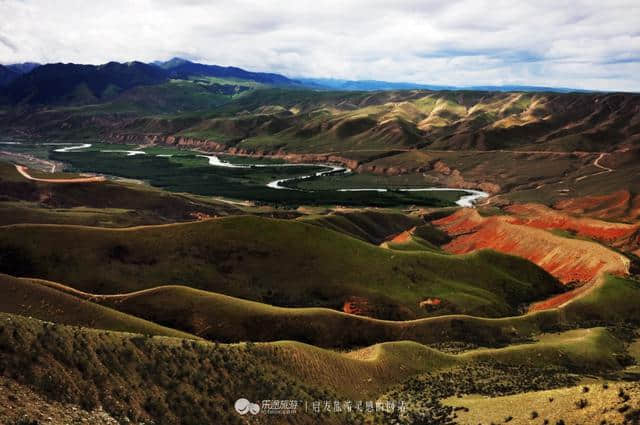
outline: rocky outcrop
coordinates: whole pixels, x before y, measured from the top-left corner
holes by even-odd
[[[288,162],[297,163],[327,163],[340,164],[358,173],[367,173],[390,176],[419,173],[428,173],[433,179],[434,186],[441,186],[455,188],[480,190],[492,194],[500,192],[501,187],[495,183],[467,181],[458,169],[449,167],[443,160],[437,160],[431,163],[422,164],[410,167],[394,166],[383,166],[373,163],[363,163],[357,160],[330,153],[296,153],[279,150],[271,151],[258,149],[254,150],[229,145],[212,140],[182,136],[136,133],[114,133],[106,136],[111,140],[121,143],[165,145],[214,153],[223,153],[232,155],[282,159]]]
[[[415,173],[421,173],[430,169],[428,165],[418,167],[408,168],[410,167],[391,166],[383,167],[379,165],[375,164],[364,163],[359,165],[355,170],[356,172],[361,173],[368,173],[380,175],[392,176]]]
[[[233,155],[282,159],[288,162],[297,163],[331,163],[340,164],[353,170],[357,169],[359,165],[359,161],[332,154],[298,153],[285,152],[281,150],[275,151],[251,150],[227,145],[215,141],[181,136],[146,134],[112,134],[108,138],[121,143],[136,143],[174,146],[184,148],[200,150],[205,152],[218,153],[223,153]]]
[[[219,152],[223,151],[228,147],[224,144],[210,140],[179,136],[138,133],[112,133],[107,136],[110,140],[122,143],[157,144],[158,145],[168,145],[180,147],[187,147],[193,149],[198,149],[213,152]]]
[[[373,163],[363,163],[353,170],[358,173],[368,173],[389,176],[394,176],[408,174],[415,174],[419,173],[431,178],[434,186],[439,186],[464,189],[471,189],[480,190],[492,194],[497,193],[501,191],[501,187],[497,184],[489,182],[483,182],[467,181],[459,170],[449,167],[443,160],[437,160],[433,162],[413,167],[391,166],[383,166]]]

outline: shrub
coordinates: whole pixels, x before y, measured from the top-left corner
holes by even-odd
[[[588,406],[588,400],[583,398],[583,399],[578,400],[575,404],[578,409],[582,409]]]

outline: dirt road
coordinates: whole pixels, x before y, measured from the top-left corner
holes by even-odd
[[[576,182],[580,181],[586,178],[612,172],[615,171],[611,168],[607,167],[600,164],[599,161],[603,159],[605,155],[609,154],[607,153],[600,153],[598,157],[594,160],[593,165],[598,168],[604,170],[602,171],[587,175],[576,178]]]
[[[102,176],[84,177],[79,178],[59,179],[55,179],[37,178],[33,177],[27,172],[28,168],[24,166],[20,165],[15,165],[17,171],[25,178],[29,180],[41,182],[54,183],[64,183],[62,184],[77,183],[100,182],[106,181],[106,178]]]

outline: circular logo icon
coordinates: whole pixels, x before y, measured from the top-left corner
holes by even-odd
[[[250,401],[244,398],[241,398],[235,401],[234,407],[239,414],[243,415],[248,413],[251,405]]]
[[[251,403],[249,409],[251,414],[255,415],[259,413],[260,411],[260,406],[256,403]]]
[[[252,403],[248,400],[244,398],[241,398],[235,401],[234,407],[237,412],[241,415],[246,415],[244,414],[250,413],[253,415],[257,415],[260,411],[260,406],[256,403]]]

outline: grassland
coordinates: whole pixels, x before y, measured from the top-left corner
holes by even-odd
[[[451,312],[496,316],[514,314],[514,306],[543,298],[558,290],[558,282],[541,269],[524,260],[487,251],[460,256],[422,252],[403,252],[386,250],[337,232],[301,222],[242,216],[190,223],[121,229],[104,229],[76,226],[30,225],[6,225],[0,235],[0,244],[4,253],[0,271],[19,276],[37,277],[65,283],[79,289],[97,293],[128,292],[153,287],[159,283],[180,284],[280,306],[317,306],[341,308],[347,297],[356,296],[367,298],[377,317],[403,319],[428,315],[417,305],[426,297],[438,297],[448,301]]]
[[[428,345],[436,345],[449,342],[470,343],[477,346],[500,347],[510,343],[526,341],[541,333],[552,332],[563,329],[599,325],[618,326],[640,324],[640,316],[635,308],[640,299],[640,285],[634,281],[611,277],[583,297],[572,301],[563,307],[519,316],[492,319],[461,315],[446,315],[409,321],[389,321],[348,314],[325,308],[283,308],[181,286],[162,286],[127,294],[99,295],[82,292],[60,284],[37,280],[27,280],[25,285],[39,284],[63,294],[109,307],[118,311],[213,341],[226,342],[296,340],[323,347],[352,348],[388,341],[409,340]],[[35,299],[20,304],[21,312],[42,308]]]
[[[122,422],[128,420],[136,423],[153,421],[162,424],[242,423],[233,406],[233,401],[241,395],[253,400],[275,399],[337,399],[337,395],[310,386],[272,365],[259,353],[247,346],[223,346],[173,338],[145,337],[140,335],[90,330],[46,323],[2,313],[0,320],[0,345],[2,352],[0,368],[5,376],[18,383],[29,386],[47,398],[90,410],[101,407]],[[326,418],[327,423],[344,423],[344,417]],[[301,414],[300,423],[313,423],[314,419]]]
[[[418,218],[399,213],[390,213],[367,210],[361,210],[353,212],[344,212],[338,211],[333,213],[327,214],[308,215],[300,217],[299,221],[320,226],[326,228],[340,232],[377,245],[394,235],[404,231],[412,227],[424,224],[423,220]]]
[[[66,208],[43,207],[40,203],[20,201],[22,202],[3,202],[0,206],[0,223],[4,225],[22,223],[53,224],[69,224],[104,227],[123,227],[147,224],[159,224],[165,222],[162,217],[137,213],[133,210],[120,208],[88,208],[84,207]]]
[[[144,140],[146,136],[195,138],[205,149],[208,142],[247,152],[332,153],[360,161],[360,171],[378,174],[426,175],[433,184],[446,186],[460,175],[469,187],[484,184],[497,185],[502,193],[514,192],[512,199],[542,199],[546,202],[554,202],[566,195],[566,189],[578,196],[607,193],[621,188],[638,191],[636,150],[625,150],[627,140],[635,140],[637,129],[632,125],[638,96],[631,94],[583,94],[517,93],[400,91],[378,92],[323,92],[254,87],[237,94],[222,95],[216,92],[221,81],[173,81],[159,85],[135,88],[106,103],[76,107],[53,106],[47,109],[6,114],[0,125],[13,135],[28,133],[70,139],[126,138]],[[608,153],[607,162],[626,170],[614,175],[610,173],[582,179],[601,170],[592,164],[601,151]],[[451,171],[442,171],[441,162]],[[243,82],[230,82],[239,88]]]
[[[607,389],[594,379],[629,379],[637,376],[640,284],[632,278],[605,276],[581,296],[557,308],[525,314],[527,306],[562,291],[556,279],[525,260],[488,251],[452,256],[439,250],[450,238],[417,216],[369,210],[346,210],[335,205],[397,207],[450,205],[459,194],[335,193],[334,188],[433,186],[481,188],[497,195],[483,213],[502,213],[498,206],[511,201],[532,200],[552,205],[565,198],[628,190],[625,220],[632,221],[638,191],[637,152],[629,143],[637,138],[637,95],[404,91],[372,93],[269,89],[245,82],[202,78],[134,88],[94,105],[6,111],[0,117],[0,127],[12,135],[30,134],[48,140],[127,140],[122,144],[97,143],[85,152],[54,153],[49,145],[2,145],[22,159],[32,155],[36,166],[62,160],[76,173],[95,171],[148,182],[157,187],[111,181],[100,184],[58,185],[26,181],[8,164],[0,164],[0,273],[0,300],[0,375],[11,385],[0,390],[0,418],[18,423],[22,419],[4,389],[21,388],[46,401],[89,411],[102,407],[116,420],[163,424],[248,423],[233,410],[233,400],[295,399],[300,401],[357,399],[409,401],[408,414],[365,413],[316,415],[306,411],[285,417],[255,416],[256,423],[424,423],[478,422],[543,423],[544,419],[587,423],[602,419],[634,422],[638,387],[616,384]],[[355,174],[295,182],[297,188],[315,191],[277,191],[264,188],[267,181],[306,174],[312,167],[217,169],[195,154],[163,145],[145,147],[147,155],[133,157],[98,151],[128,149],[153,140],[205,150],[224,148],[244,154],[324,153],[355,161]],[[216,201],[212,195],[255,202],[253,207]],[[369,317],[343,313],[353,301]],[[233,163],[264,163],[266,159],[227,157]],[[557,233],[545,256],[570,235]],[[277,214],[290,220],[274,220],[245,214]],[[430,219],[445,212],[422,209]]]
[[[154,186],[174,192],[182,192],[210,196],[221,196],[229,198],[296,206],[301,204],[312,205],[331,205],[382,206],[389,207],[407,205],[443,206],[452,205],[461,196],[461,192],[387,192],[344,193],[336,191],[337,188],[370,187],[367,183],[377,183],[379,179],[372,178],[366,179],[358,178],[356,182],[348,175],[343,186],[342,177],[321,177],[318,181],[328,178],[328,182],[319,188],[312,187],[301,190],[278,190],[266,187],[267,183],[277,179],[308,175],[326,169],[321,166],[259,167],[242,168],[214,167],[208,165],[208,160],[196,152],[177,149],[173,147],[153,146],[140,149],[135,145],[117,145],[92,141],[92,146],[78,151],[58,152],[46,146],[30,143],[7,145],[9,150],[19,156],[15,158],[24,161],[30,158],[44,159],[48,164],[55,163],[77,173],[59,174],[66,178],[81,172],[100,173],[149,183]],[[267,158],[237,157],[227,155],[223,159],[232,163],[245,165],[260,164],[281,164],[283,160]],[[126,150],[140,150],[147,155],[127,156]],[[403,182],[384,181],[382,187],[396,187]],[[51,178],[50,174],[36,172],[37,177]]]
[[[231,403],[241,394],[252,400],[295,398],[302,401],[358,399],[408,401],[408,412],[402,415],[383,413],[325,413],[320,416],[304,411],[286,418],[295,423],[389,423],[399,419],[413,423],[443,424],[456,420],[493,420],[513,415],[512,421],[524,421],[531,413],[515,409],[530,400],[539,414],[554,418],[541,397],[557,397],[558,406],[570,406],[586,397],[588,406],[563,418],[597,418],[596,408],[611,406],[616,396],[598,390],[574,400],[581,376],[623,376],[636,349],[620,338],[620,330],[640,323],[637,306],[640,301],[640,285],[634,280],[609,277],[583,296],[560,308],[515,317],[489,318],[447,314],[446,305],[474,314],[505,315],[526,298],[551,295],[557,283],[526,261],[484,251],[467,257],[431,252],[446,241],[446,236],[416,217],[372,211],[347,211],[286,221],[244,216],[190,223],[120,229],[51,225],[3,225],[0,235],[2,269],[23,276],[38,276],[72,285],[0,276],[0,292],[6,292],[0,311],[20,315],[0,315],[0,371],[13,385],[26,386],[44,399],[88,410],[100,405],[114,418],[170,424],[197,424],[213,420],[223,423],[239,422]],[[401,318],[437,316],[402,322],[380,320],[337,312],[346,296],[365,296],[381,317]],[[446,308],[428,312],[418,309],[416,304],[425,297],[441,296]],[[387,243],[389,250],[372,245],[412,228],[408,243]],[[467,294],[492,294],[481,308],[474,311]],[[623,412],[611,411],[607,417],[621,418],[634,412],[631,406]],[[282,308],[302,305],[311,298],[316,305],[332,308]],[[19,418],[0,402],[0,411],[7,418]],[[343,289],[343,293],[327,291],[327,282]],[[80,328],[38,322],[23,315]],[[462,396],[473,392],[494,398],[484,399]],[[303,302],[278,298],[285,293]],[[80,294],[73,287],[100,294]],[[190,286],[156,286],[166,282]],[[396,298],[376,298],[389,292]],[[636,397],[632,386],[624,393]],[[216,343],[194,340],[197,336]],[[70,211],[57,211],[62,218]]]
[[[33,317],[45,321],[62,324],[90,328],[94,328],[142,334],[198,339],[194,336],[174,329],[164,327],[148,321],[78,298],[36,281],[15,278],[7,275],[0,274],[0,311],[7,313]]]
[[[289,186],[307,190],[327,190],[338,187],[347,189],[378,188],[386,189],[391,191],[401,188],[418,188],[435,187],[432,179],[430,179],[419,174],[406,174],[391,176],[364,173],[362,174],[352,174],[345,176],[334,175],[317,178],[307,179],[298,182],[294,182]],[[467,193],[453,189],[442,193],[434,192],[424,192],[430,196],[434,196],[440,199],[453,203]],[[374,195],[377,192],[369,192]]]
[[[458,423],[474,425],[481,421],[502,422],[511,417],[510,424],[529,424],[536,420],[557,423],[562,420],[566,423],[625,423],[637,422],[640,410],[631,406],[636,406],[640,397],[640,388],[637,383],[618,383],[591,381],[584,384],[571,387],[491,398],[484,396],[468,396],[460,398],[454,397],[444,400],[445,404],[457,407]],[[625,395],[632,401],[625,402]]]
[[[222,196],[230,198],[290,205],[355,205],[384,206],[413,205],[444,206],[451,205],[458,197],[458,193],[405,192],[369,193],[345,193],[336,191],[335,186],[316,191],[284,190],[273,189],[266,186],[268,182],[278,179],[304,176],[325,169],[319,166],[261,167],[241,168],[215,167],[209,166],[206,158],[201,158],[193,154],[183,153],[170,158],[144,155],[123,158],[123,154],[103,152],[97,155],[85,152],[51,153],[51,158],[71,164],[71,170],[100,173],[147,181],[152,185],[174,192],[185,192],[194,194],[212,196]]]
[[[22,223],[60,223],[112,226],[125,226],[139,224],[153,224],[189,220],[193,220],[197,213],[212,216],[235,214],[243,212],[232,205],[211,199],[181,194],[173,194],[143,185],[108,181],[97,184],[93,183],[61,184],[37,182],[27,180],[18,173],[12,164],[0,161],[0,191],[2,198],[0,209],[3,224]]]
[[[337,353],[294,342],[242,345],[220,345],[162,337],[152,338],[114,332],[95,331],[45,323],[3,313],[0,317],[0,345],[4,354],[0,359],[0,367],[11,380],[28,385],[50,398],[76,404],[89,410],[99,404],[114,417],[124,420],[125,416],[135,421],[154,419],[158,424],[199,423],[213,418],[224,423],[235,423],[240,420],[230,406],[240,393],[251,400],[276,399],[322,400],[375,399],[391,388],[424,373],[444,377],[459,368],[473,369],[480,367],[489,354],[502,365],[517,365],[528,373],[554,366],[561,370],[584,373],[595,369],[615,371],[621,367],[615,356],[624,348],[607,330],[597,328],[556,335],[549,341],[490,351],[480,350],[457,355],[447,354],[410,342],[385,343],[350,353]],[[348,423],[364,419],[375,420],[374,414],[325,414],[320,417],[308,412],[301,412],[291,417],[298,423]],[[548,381],[544,386],[554,387],[554,382]]]

